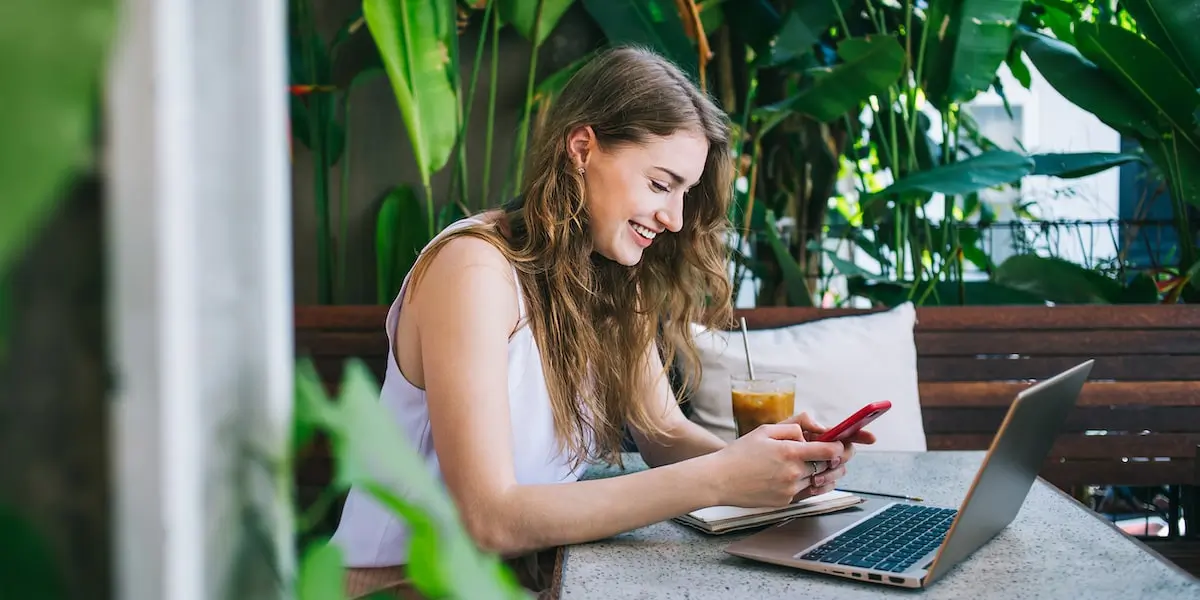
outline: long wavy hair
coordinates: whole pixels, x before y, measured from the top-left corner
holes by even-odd
[[[701,368],[689,324],[697,323],[710,328],[727,327],[732,320],[731,287],[728,277],[726,236],[733,175],[729,125],[726,115],[673,64],[650,50],[625,45],[600,52],[572,77],[534,134],[519,195],[504,206],[497,222],[460,228],[431,244],[422,259],[458,235],[472,235],[494,243],[516,268],[530,326],[539,351],[547,383],[559,448],[575,464],[596,458],[619,462],[624,424],[650,436],[664,437],[641,394],[655,383],[642,368],[650,350],[659,352],[665,367],[656,377],[666,377],[670,365],[682,360],[683,386],[675,391],[676,402]],[[710,147],[699,183],[685,194],[682,231],[660,235],[634,267],[620,265],[594,254],[590,237],[583,176],[576,171],[568,153],[567,135],[578,126],[591,126],[602,149],[609,150],[688,130],[704,134]],[[414,267],[414,283],[429,263],[423,259]]]

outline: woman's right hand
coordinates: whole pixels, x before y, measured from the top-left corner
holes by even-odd
[[[717,464],[713,477],[719,504],[753,508],[786,506],[802,491],[809,488],[812,469],[810,462],[828,462],[830,471],[839,468],[844,447],[841,442],[815,442],[805,441],[801,425],[793,421],[760,426],[711,456]]]

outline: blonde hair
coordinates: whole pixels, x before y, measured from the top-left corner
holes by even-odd
[[[439,238],[413,268],[413,283],[419,281],[436,249],[460,234],[481,237],[496,246],[516,268],[533,334],[543,363],[559,447],[575,464],[593,458],[618,460],[625,424],[653,437],[661,435],[639,394],[654,382],[645,380],[646,351],[656,347],[668,369],[678,358],[685,362],[683,374],[699,374],[701,368],[689,325],[694,322],[709,327],[727,327],[732,320],[726,241],[733,172],[727,116],[673,64],[649,50],[625,46],[600,52],[571,78],[533,136],[520,195],[505,206],[498,223],[464,227]],[[626,267],[593,255],[582,180],[567,152],[567,134],[579,126],[591,126],[601,147],[607,150],[687,130],[703,134],[709,145],[705,168],[697,185],[686,193],[682,231],[658,237],[637,266]]]

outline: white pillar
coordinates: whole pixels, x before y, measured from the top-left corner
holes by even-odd
[[[116,599],[136,600],[285,597],[270,564],[281,569],[285,583],[292,573],[290,515],[282,461],[291,418],[293,362],[286,84],[286,8],[282,0],[123,0],[118,45],[107,87],[107,146],[112,357],[116,384],[113,408]]]

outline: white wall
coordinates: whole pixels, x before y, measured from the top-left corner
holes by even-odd
[[[1006,149],[1031,153],[1120,152],[1120,135],[1089,113],[1077,107],[1057,92],[1027,59],[1031,74],[1031,88],[1027,90],[1011,76],[1005,65],[1000,74],[1008,99],[1015,112],[1019,107],[1021,123],[1015,129],[1020,132],[1020,140],[994,136],[993,141]],[[1024,179],[1018,193],[989,193],[999,221],[1019,219],[1006,204],[1016,198],[1023,204],[1035,204],[1029,210],[1034,216],[1048,220],[1116,220],[1119,215],[1119,170],[1112,169],[1080,179],[1064,179],[1042,176],[1031,176]],[[1092,264],[1097,260],[1116,256],[1117,248],[1110,227],[1063,228],[1056,244],[1057,255],[1072,261]],[[1003,114],[1002,99],[993,91],[988,91],[970,103],[967,108],[984,108]],[[1003,124],[990,124],[996,129],[1003,129]]]

